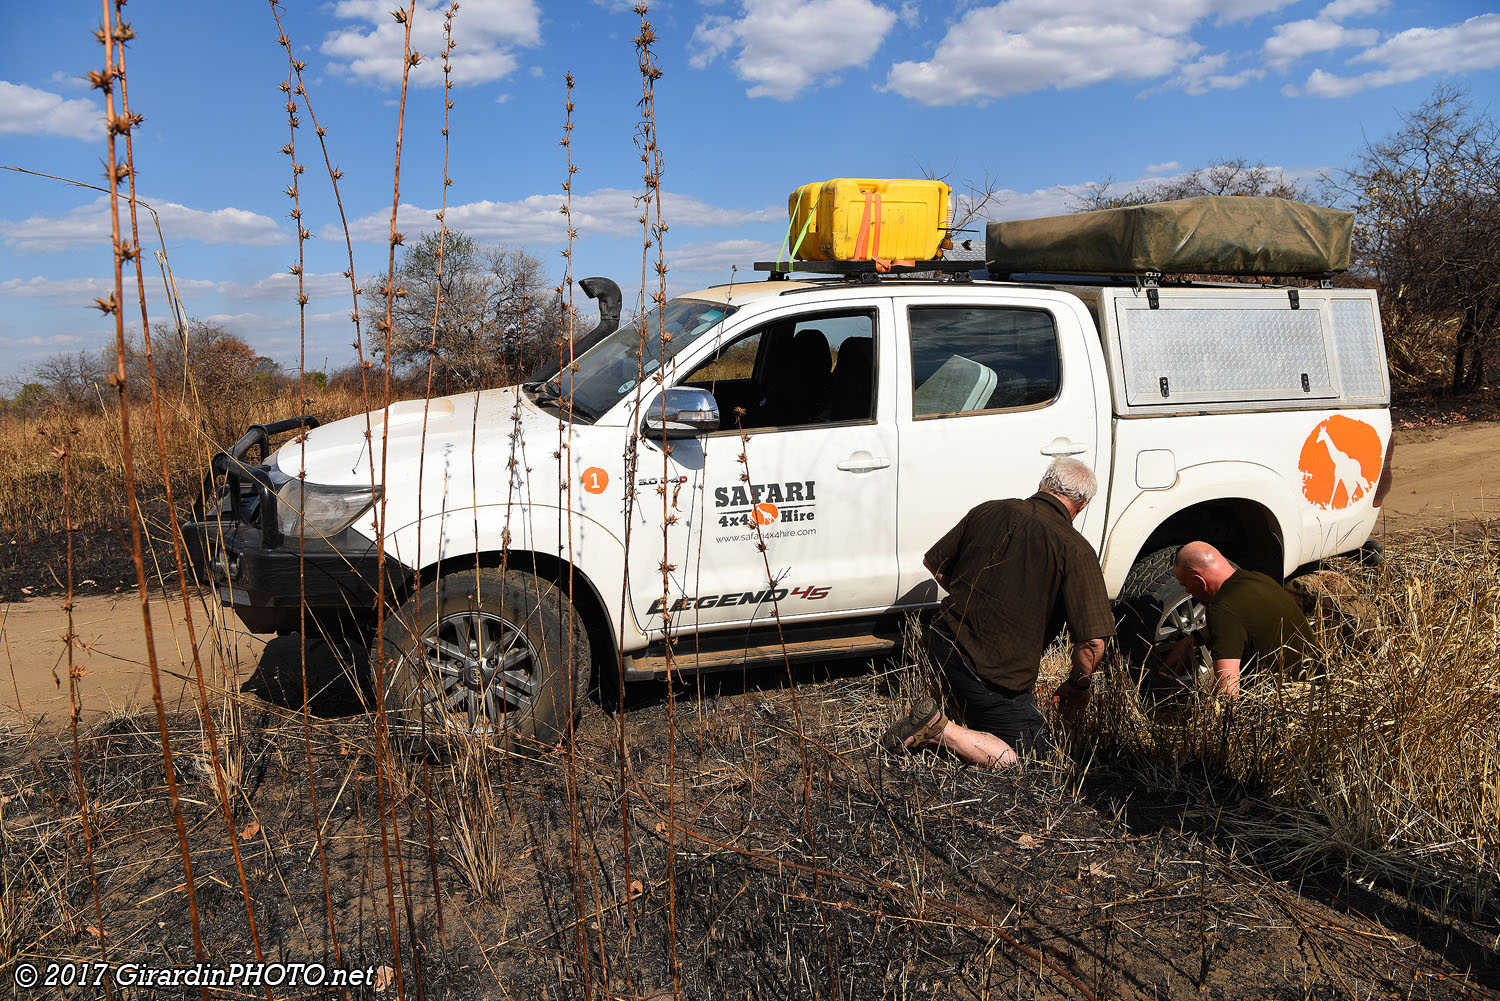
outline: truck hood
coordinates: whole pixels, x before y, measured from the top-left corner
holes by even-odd
[[[381,481],[382,446],[385,450],[385,473],[391,480],[406,479],[414,484],[421,453],[469,456],[477,438],[486,451],[506,444],[517,420],[524,435],[545,432],[555,436],[560,420],[532,405],[517,386],[431,399],[394,402],[387,411],[377,410],[339,420],[310,431],[303,442],[292,440],[274,453],[270,460],[285,474],[296,476],[305,461],[306,479],[315,483],[352,486],[369,483],[372,453],[377,483]],[[480,465],[488,465],[494,458],[480,455]]]

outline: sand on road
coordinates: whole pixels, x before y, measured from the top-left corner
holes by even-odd
[[[1465,532],[1500,518],[1500,423],[1473,423],[1420,431],[1396,431],[1397,445],[1392,467],[1393,483],[1375,532],[1377,538],[1388,532],[1392,537],[1418,530],[1447,529]]]
[[[1392,543],[1410,532],[1440,530],[1468,534],[1500,515],[1500,422],[1398,432],[1393,486],[1374,534]],[[39,598],[0,607],[0,718],[30,719],[42,714],[46,725],[66,724],[68,716],[66,618],[60,598]],[[119,708],[148,709],[151,687],[139,600],[134,593],[75,599],[75,660],[86,672],[79,677],[83,714],[92,717]],[[285,644],[289,641],[246,634],[235,617],[214,610],[219,625],[213,630],[205,629],[207,611],[195,603],[194,614],[203,662],[215,688],[237,689],[261,661],[268,642]],[[180,603],[154,599],[151,604],[164,701],[169,711],[191,705],[196,696],[196,683],[188,687],[193,668]]]
[[[82,715],[93,718],[119,710],[142,710],[151,706],[152,688],[140,603],[137,592],[124,592],[114,595],[75,598],[73,613],[73,660]],[[47,725],[66,724],[69,714],[68,621],[63,599],[53,597],[0,606],[0,723],[24,721],[40,716]],[[269,637],[246,634],[233,615],[223,616],[218,608],[211,611],[218,622],[208,622],[209,610],[195,602],[193,617],[205,682],[210,691],[237,687],[256,665]],[[164,705],[168,712],[190,707],[197,701],[197,683],[182,605],[153,597],[150,610]]]

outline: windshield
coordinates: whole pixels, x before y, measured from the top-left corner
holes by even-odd
[[[674,299],[639,322],[623,326],[576,359],[576,371],[564,371],[547,383],[543,390],[548,398],[572,399],[576,409],[584,414],[596,417],[603,414],[636,388],[638,382],[646,379],[735,311],[737,306],[692,299]],[[665,355],[663,359],[660,331],[666,332]]]

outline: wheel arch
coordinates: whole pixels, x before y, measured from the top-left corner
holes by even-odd
[[[612,664],[618,661],[619,647],[614,622],[600,591],[588,575],[565,559],[550,553],[524,549],[486,550],[447,557],[430,564],[414,574],[409,590],[414,591],[448,574],[470,572],[477,568],[515,570],[531,574],[558,587],[582,618],[589,641],[591,658],[595,666]]]
[[[1102,560],[1108,593],[1117,596],[1132,567],[1143,556],[1167,546],[1200,540],[1212,543],[1235,563],[1282,580],[1294,567],[1300,548],[1299,527],[1280,477],[1266,468],[1244,463],[1211,463],[1181,471],[1177,484],[1165,491],[1143,491],[1125,508],[1106,538]]]

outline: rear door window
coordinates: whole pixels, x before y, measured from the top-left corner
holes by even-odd
[[[1044,310],[955,305],[951,306],[914,306],[909,308],[913,380],[913,417],[924,417],[1043,406],[1057,398],[1060,370],[1056,327],[1052,315]]]

